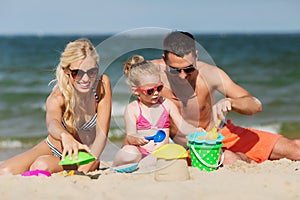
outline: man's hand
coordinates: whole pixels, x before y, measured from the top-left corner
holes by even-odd
[[[225,115],[232,110],[232,99],[230,98],[226,98],[219,100],[215,105],[214,104],[212,109],[213,113],[213,120],[216,127],[218,127],[218,119],[222,121],[225,120]]]

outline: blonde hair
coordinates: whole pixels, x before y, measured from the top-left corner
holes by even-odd
[[[139,55],[135,55],[133,56],[126,61],[123,66],[123,69],[124,75],[128,77],[128,74],[133,65],[140,63],[144,61],[144,57]]]
[[[63,115],[63,120],[68,130],[69,131],[74,134],[77,133],[75,120],[74,113],[75,101],[74,92],[74,88],[72,83],[70,79],[70,75],[65,72],[69,68],[70,64],[79,60],[82,60],[89,56],[91,56],[98,64],[99,60],[99,57],[93,45],[88,39],[82,38],[69,43],[66,46],[63,53],[61,54],[60,61],[56,69],[56,83],[65,100],[65,109]]]
[[[132,87],[138,87],[144,84],[141,82],[143,81],[145,76],[156,76],[160,77],[160,70],[159,66],[149,61],[145,61],[143,57],[144,56],[137,55],[133,55],[128,61],[124,63],[123,67],[124,75],[128,77],[127,79],[127,83]]]

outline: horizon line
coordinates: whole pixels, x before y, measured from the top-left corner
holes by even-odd
[[[270,34],[277,35],[281,35],[300,34],[300,30],[296,30],[292,31],[187,31],[195,35],[266,35]],[[92,36],[100,36],[98,35],[107,36],[115,35],[121,32],[100,32],[96,33],[90,32],[83,33],[85,32],[63,33],[1,33],[0,31],[0,36],[37,36],[41,37],[46,36],[77,36],[81,35]]]

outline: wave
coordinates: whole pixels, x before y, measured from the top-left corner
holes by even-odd
[[[47,137],[44,135],[40,135],[42,136],[37,136],[19,137],[0,137],[0,149],[4,149],[21,148],[25,148],[33,146],[41,141]]]

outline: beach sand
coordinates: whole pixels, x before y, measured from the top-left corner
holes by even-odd
[[[157,181],[155,178],[157,172],[151,170],[143,173],[138,171],[131,173],[105,173],[100,170],[89,174],[102,174],[96,179],[91,179],[89,176],[79,175],[68,176],[57,173],[49,177],[38,176],[24,177],[20,175],[8,175],[0,176],[0,181],[1,185],[0,190],[1,199],[67,199],[149,199],[153,200],[166,199],[198,199],[220,199],[224,200],[239,199],[273,199],[300,199],[300,161],[291,161],[286,159],[282,159],[277,161],[267,161],[262,164],[238,162],[234,164],[225,166],[215,171],[211,172],[201,171],[197,168],[188,167],[188,171],[191,179],[182,181],[175,180],[171,181]],[[103,162],[102,165],[109,165],[109,163]]]

